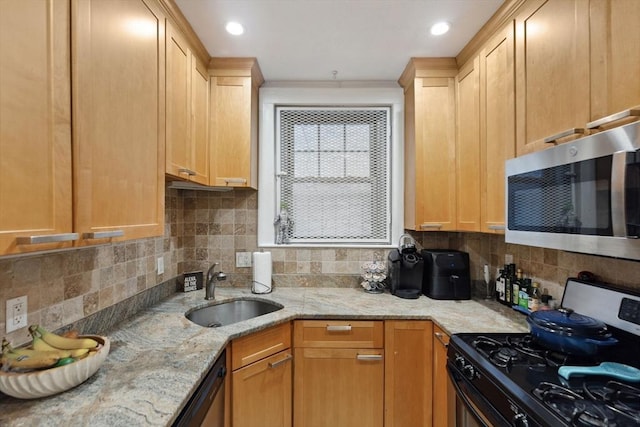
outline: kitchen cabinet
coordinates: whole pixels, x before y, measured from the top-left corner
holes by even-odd
[[[165,19],[156,3],[151,0],[102,1],[98,0],[72,0],[72,59],[73,151],[74,229],[87,239],[78,244],[100,242],[101,233],[122,233],[128,239],[162,235],[164,230],[165,108]],[[92,240],[90,233],[97,233]]]
[[[515,36],[516,84],[516,128],[517,156],[546,148],[545,138],[570,130],[583,128],[590,118],[589,27],[589,0],[565,0],[561,1],[539,0],[530,0],[524,4],[515,16],[516,32]],[[575,132],[570,131],[570,139]]]
[[[209,78],[206,68],[192,51],[182,34],[167,21],[166,29],[166,173],[173,176],[205,185],[209,184],[208,168],[209,164],[208,116],[209,96]]]
[[[0,255],[50,249],[57,249],[72,246],[71,240],[49,243],[27,244],[17,239],[31,240],[27,236],[46,236],[50,239],[74,239],[72,216],[70,61],[70,1],[44,2],[40,0],[0,1]]]
[[[591,112],[590,119],[594,120],[640,105],[640,80],[632,77],[640,68],[640,27],[638,23],[640,19],[640,3],[636,0],[593,0],[589,2],[590,12],[590,28]]]
[[[480,197],[480,231],[491,233],[503,233],[505,228],[505,182],[504,173],[505,161],[515,156],[515,134],[514,41],[514,25],[511,21],[505,28],[497,32],[483,47],[480,54]]]
[[[256,426],[269,427],[290,427],[292,423],[292,374],[291,329],[290,324],[286,323],[246,336],[233,340],[231,346],[232,357],[231,392],[231,426],[236,427],[252,427]]]
[[[479,59],[477,55],[462,67],[456,79],[457,108],[456,149],[455,153],[456,157],[456,230],[463,231],[480,231],[480,200],[481,196],[480,163],[480,104],[480,80]]]
[[[405,202],[404,225],[406,229],[428,231],[452,231],[456,229],[456,180],[455,121],[456,114],[455,77],[458,71],[454,58],[412,58],[398,81],[404,89],[405,103],[405,152],[404,156],[405,172]]]
[[[431,401],[437,398],[432,392],[432,381],[433,327],[432,321],[420,320],[386,320],[385,325],[385,427],[423,426],[431,425],[432,413],[439,412],[439,408]]]
[[[447,351],[449,340],[449,336],[437,325],[433,325],[433,406],[434,410],[433,415],[433,427],[446,427],[455,425],[455,405],[456,397],[446,369],[447,355]]]
[[[299,427],[331,427],[339,425],[343,427],[358,426],[382,427],[384,420],[384,327],[382,321],[340,321],[305,320],[294,322],[294,426]]]
[[[248,187],[257,189],[258,124],[258,90],[264,80],[256,60],[252,58],[212,58],[209,65],[211,118],[210,129],[210,155],[209,159],[210,175],[209,184],[213,186],[238,187]]]

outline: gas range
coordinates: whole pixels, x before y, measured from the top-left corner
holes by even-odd
[[[555,351],[539,344],[532,335],[524,333],[454,334],[449,343],[447,368],[460,400],[475,421],[469,425],[504,426],[602,426],[611,427],[640,426],[640,382],[631,381],[599,375],[572,375],[567,379],[557,373],[561,366],[597,366],[603,362],[617,362],[640,369],[640,337],[634,333],[638,325],[627,321],[631,325],[622,324],[618,321],[613,323],[624,328],[609,327],[618,340],[618,344],[592,356],[579,356]],[[640,304],[640,295],[623,295],[619,301],[632,299]],[[562,305],[571,301],[572,305],[579,306],[583,304],[566,298],[567,290]],[[575,282],[570,285],[569,294],[575,290],[570,288],[585,285]],[[581,308],[588,313],[591,309],[587,305]],[[603,288],[598,288],[597,293],[601,293]]]

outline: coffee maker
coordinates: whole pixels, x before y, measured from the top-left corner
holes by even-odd
[[[416,248],[415,241],[409,234],[403,234],[400,239],[399,248],[391,251],[388,256],[388,269],[391,288],[391,293],[396,296],[407,299],[417,299],[422,293],[424,262],[423,258]]]

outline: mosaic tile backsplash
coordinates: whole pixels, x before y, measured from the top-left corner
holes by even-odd
[[[0,258],[0,330],[4,336],[6,299],[28,295],[28,324],[40,323],[53,330],[75,322],[153,288],[185,272],[206,270],[216,261],[229,278],[220,286],[249,287],[252,268],[235,268],[235,252],[252,252],[257,250],[257,191],[238,189],[228,192],[189,191],[168,189],[166,193],[165,234],[160,237],[52,253]],[[510,255],[526,276],[538,281],[557,299],[561,296],[565,279],[584,270],[590,271],[605,281],[640,291],[640,262],[628,261],[504,243],[504,236],[476,233],[426,232],[411,233],[422,248],[457,249],[470,253],[472,279],[480,284],[483,264],[490,264],[492,278],[497,268],[505,263],[505,255]],[[389,250],[355,249],[270,249],[272,253],[274,287],[358,287],[361,264],[367,261],[386,258]],[[26,341],[26,329],[5,335],[16,342]],[[164,257],[165,273],[156,275],[156,258]]]

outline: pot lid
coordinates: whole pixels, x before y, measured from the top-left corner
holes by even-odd
[[[529,320],[534,324],[561,335],[587,337],[595,339],[603,339],[611,336],[605,323],[594,318],[576,313],[572,309],[566,308],[561,308],[557,310],[550,310],[536,311],[529,314]]]

